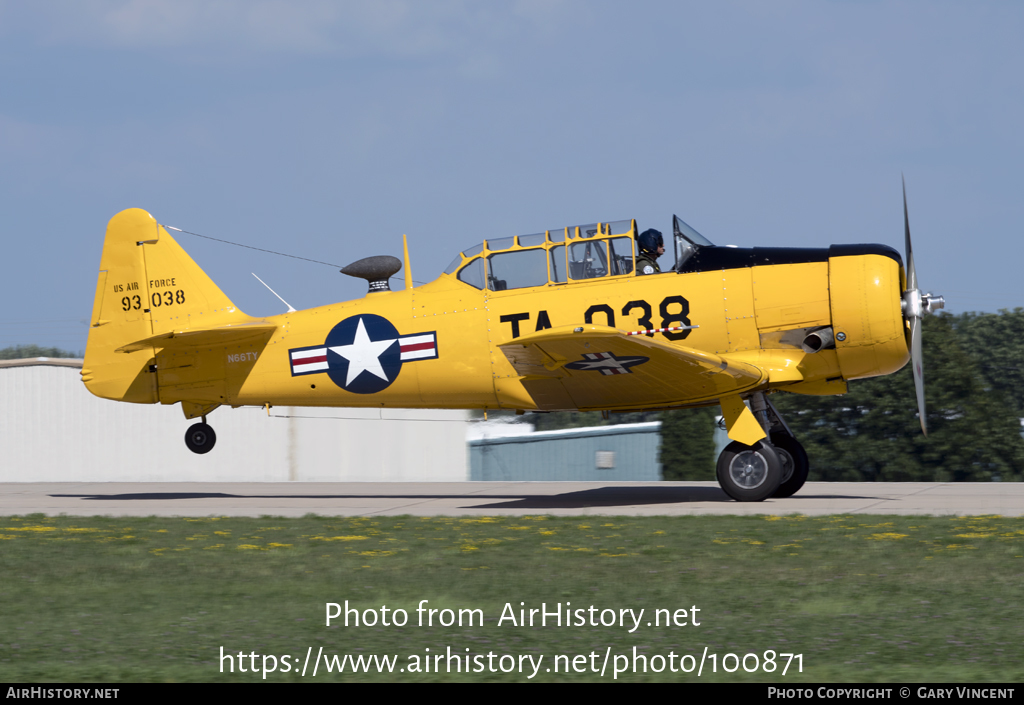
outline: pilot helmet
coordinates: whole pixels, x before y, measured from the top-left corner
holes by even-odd
[[[641,253],[648,253],[658,257],[658,248],[664,246],[662,233],[654,228],[646,230],[640,234],[637,241]]]

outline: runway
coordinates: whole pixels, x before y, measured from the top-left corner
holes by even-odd
[[[311,514],[330,516],[368,516],[379,515],[456,516],[552,514],[557,515],[625,515],[632,516],[837,514],[952,515],[1024,516],[1024,483],[837,483],[809,482],[795,497],[743,504],[729,499],[714,482],[585,483],[581,482],[347,483],[4,483],[0,484],[0,516],[37,514],[81,516],[300,516]]]

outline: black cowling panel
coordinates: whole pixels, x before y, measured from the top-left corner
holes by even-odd
[[[796,264],[816,262],[826,262],[831,257],[863,255],[873,254],[889,257],[902,266],[902,260],[898,252],[892,248],[882,244],[854,244],[850,245],[834,245],[828,248],[735,248],[715,246],[699,248],[684,264],[678,273],[685,273],[780,264]]]
[[[822,248],[733,248],[732,247],[701,247],[687,260],[679,271],[685,273],[779,264],[791,264],[828,261],[829,250]]]

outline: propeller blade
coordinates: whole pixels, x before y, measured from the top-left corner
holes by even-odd
[[[927,423],[924,387],[922,346],[922,318],[925,312],[931,312],[935,309],[943,308],[944,301],[941,296],[922,295],[918,286],[911,241],[905,181],[901,173],[903,184],[903,195],[905,230],[906,261],[906,290],[903,294],[902,299],[904,316],[910,328],[909,339],[913,375],[922,432],[927,436]]]
[[[917,289],[917,279],[912,250],[911,241],[905,184],[905,179],[901,173],[901,178],[903,182],[903,198],[905,222],[905,245],[907,261],[906,270],[906,275],[907,281],[906,290],[911,291]]]
[[[916,394],[922,432],[927,436],[927,428],[923,372],[921,334],[921,318],[915,316],[911,321],[911,360]]]

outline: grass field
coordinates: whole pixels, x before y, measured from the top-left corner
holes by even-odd
[[[0,681],[261,681],[264,654],[276,656],[278,669],[266,681],[529,681],[584,681],[619,680],[810,682],[1020,681],[1024,675],[1022,597],[1024,578],[1024,520],[994,517],[944,518],[878,516],[609,518],[605,517],[383,518],[85,518],[32,516],[0,518]],[[405,609],[407,625],[345,627],[342,617],[325,626],[325,604],[347,602],[358,610]],[[519,610],[568,604],[583,611],[584,625],[522,626],[500,618],[508,602],[519,622]],[[328,673],[324,660],[312,665],[321,648],[325,657],[397,655],[393,673]],[[424,656],[448,655],[448,648],[461,658],[462,673],[424,668]],[[458,615],[458,609],[480,609],[485,622],[473,624],[441,626],[438,620]],[[768,651],[798,654],[783,677],[787,658],[775,655],[775,672],[765,673],[763,662]],[[435,610],[433,626],[418,626],[417,606]],[[686,626],[665,626],[666,616],[686,609]],[[628,613],[619,627],[621,609],[644,610],[638,628]],[[221,647],[237,670],[221,673]],[[238,652],[244,652],[246,673],[239,673]],[[300,672],[308,652],[312,654],[304,678]]]

